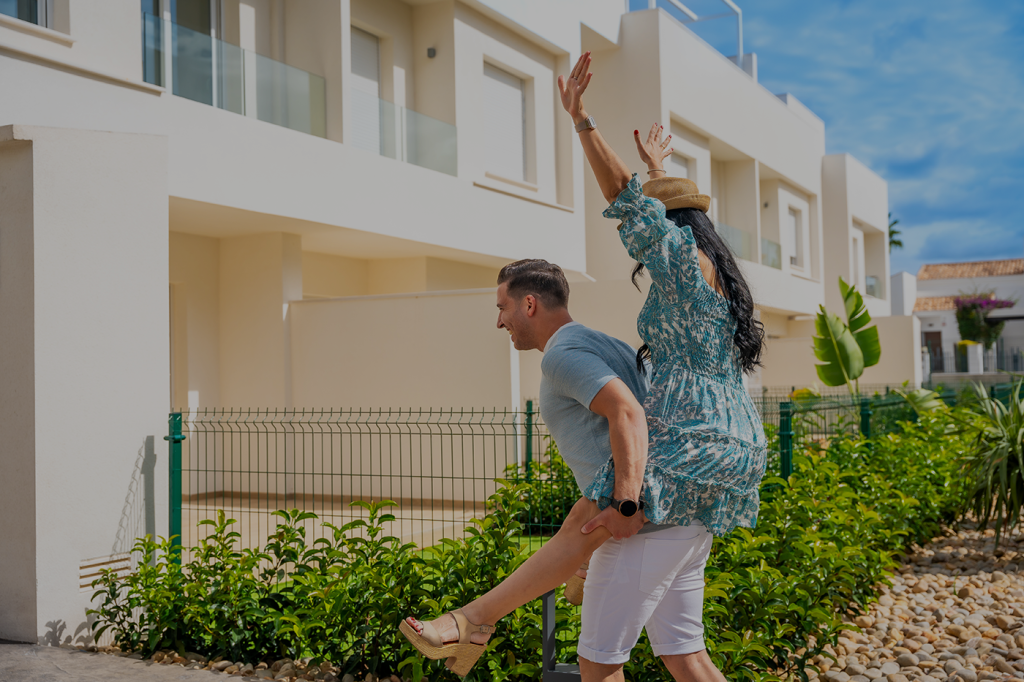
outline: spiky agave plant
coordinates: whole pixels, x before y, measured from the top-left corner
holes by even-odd
[[[1019,526],[1024,505],[1024,400],[1021,395],[1023,389],[1022,381],[1018,380],[1004,402],[995,399],[979,384],[974,387],[977,399],[976,411],[981,418],[977,435],[972,444],[972,453],[965,461],[964,472],[972,487],[965,504],[966,510],[972,511],[983,530],[991,520],[995,522],[995,543],[997,547],[1003,533]]]

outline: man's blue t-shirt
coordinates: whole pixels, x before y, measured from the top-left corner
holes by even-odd
[[[627,385],[640,404],[644,403],[649,387],[647,379],[637,371],[635,350],[622,341],[601,332],[590,329],[577,322],[572,322],[560,328],[547,342],[541,364],[540,405],[541,414],[558,447],[560,454],[573,472],[581,491],[588,489],[599,469],[612,457],[608,419],[589,410],[592,400],[609,381],[619,378]]]

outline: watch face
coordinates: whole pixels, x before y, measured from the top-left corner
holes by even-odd
[[[636,502],[632,500],[624,500],[619,503],[619,507],[618,509],[621,514],[626,517],[632,517],[638,510],[638,506]]]

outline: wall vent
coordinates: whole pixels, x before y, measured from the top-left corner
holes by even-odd
[[[84,592],[93,590],[92,583],[95,579],[99,578],[103,569],[113,569],[121,578],[131,571],[131,555],[127,553],[121,553],[107,556],[84,560],[80,562],[79,581],[80,591]]]

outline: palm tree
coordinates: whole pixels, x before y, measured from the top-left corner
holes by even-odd
[[[894,228],[899,223],[899,219],[893,219],[891,211],[888,213],[889,221],[888,231],[889,233],[889,248],[890,254],[893,248],[903,248],[903,244],[902,240],[898,238],[902,231]]]

